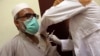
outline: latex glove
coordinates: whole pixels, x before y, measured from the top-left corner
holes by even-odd
[[[50,40],[54,42],[56,44],[60,45],[62,47],[62,51],[70,51],[74,49],[73,42],[71,39],[60,39],[55,35],[51,34],[53,35],[49,35]]]
[[[61,40],[56,36],[52,34],[50,34],[49,37],[49,39],[55,43],[56,44],[61,45]]]

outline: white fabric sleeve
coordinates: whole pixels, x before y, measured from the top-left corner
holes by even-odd
[[[40,32],[47,29],[47,27],[53,24],[55,24],[61,22],[74,16],[79,13],[80,13],[85,10],[86,10],[86,6],[85,8],[80,2],[76,1],[72,1],[68,0],[69,1],[66,0],[64,1],[63,1],[59,4],[57,6],[53,6],[47,10],[45,12],[43,16],[42,17],[41,27],[43,28],[40,28]]]
[[[73,45],[73,41],[70,39],[63,39],[65,40],[61,40],[61,43],[62,51],[69,51],[73,50],[74,46]]]

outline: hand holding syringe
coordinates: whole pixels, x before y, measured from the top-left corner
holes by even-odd
[[[55,43],[61,45],[61,41],[60,40],[57,36],[53,34],[55,30],[54,30],[51,32],[52,33],[48,35],[48,37],[50,40],[50,42],[54,42]]]

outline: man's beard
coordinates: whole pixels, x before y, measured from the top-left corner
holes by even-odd
[[[21,22],[20,23],[19,22],[20,26],[18,29],[20,32],[25,33],[26,33],[25,30],[26,29],[25,25]]]

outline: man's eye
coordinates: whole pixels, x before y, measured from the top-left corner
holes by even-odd
[[[28,14],[26,15],[24,16],[28,18],[29,18],[33,15]]]
[[[33,14],[34,17],[36,17],[36,14]]]

